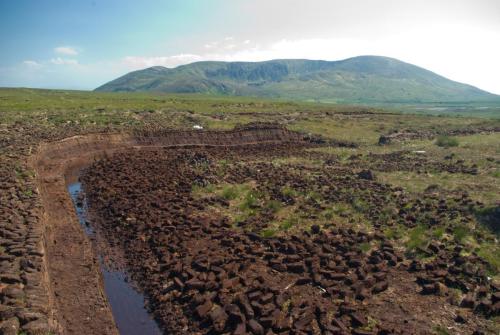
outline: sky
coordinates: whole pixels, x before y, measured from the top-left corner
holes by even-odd
[[[93,0],[0,0],[0,86],[75,89],[93,89],[128,72],[156,65],[171,67],[202,60],[253,61],[288,58],[339,60],[360,55],[378,55],[391,57],[423,67],[453,80],[470,84],[500,95],[500,0],[245,0]]]

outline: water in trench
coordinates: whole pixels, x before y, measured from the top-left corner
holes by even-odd
[[[161,332],[156,322],[149,315],[144,305],[144,296],[135,290],[127,280],[125,273],[108,269],[101,261],[100,263],[100,269],[103,276],[105,293],[110,304],[115,322],[121,335],[159,335]],[[94,231],[90,226],[86,224],[85,216],[87,208],[85,199],[82,201],[77,198],[81,191],[81,183],[78,182],[68,185],[68,191],[72,199],[81,225],[88,236],[93,235]]]

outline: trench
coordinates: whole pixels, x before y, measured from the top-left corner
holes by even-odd
[[[128,280],[126,272],[109,268],[102,260],[103,256],[97,247],[95,250],[103,280],[105,294],[110,305],[112,314],[120,335],[134,335],[138,334],[147,335],[158,335],[162,333],[157,323],[149,314],[145,306],[145,299],[144,295],[136,290]],[[92,239],[95,233],[91,225],[88,224],[87,217],[87,212],[88,208],[80,182],[76,181],[67,185],[67,190],[72,200],[80,225],[88,238]]]

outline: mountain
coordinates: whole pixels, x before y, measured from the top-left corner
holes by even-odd
[[[425,69],[392,58],[376,56],[360,56],[339,61],[305,60],[273,60],[261,62],[226,62],[210,61],[198,62],[173,68],[157,66],[129,73],[97,88],[96,91],[111,92],[143,91],[181,93],[198,93],[264,97],[335,102],[382,102],[399,103],[440,102],[500,101],[500,97],[484,91],[472,86],[452,81]]]

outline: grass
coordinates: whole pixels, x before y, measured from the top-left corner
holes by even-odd
[[[445,227],[441,226],[437,227],[432,231],[433,238],[434,237],[438,239],[441,239],[443,236],[445,232]]]
[[[269,238],[275,236],[276,232],[277,232],[276,229],[271,228],[267,228],[261,231],[261,236],[265,238]]]
[[[371,244],[367,242],[359,244],[359,246],[360,250],[364,252],[365,253],[367,253],[371,248]]]
[[[229,185],[224,187],[221,193],[221,195],[224,199],[228,200],[232,200],[236,199],[237,196],[238,198],[239,192],[236,186],[230,185]]]
[[[435,142],[437,146],[442,147],[448,148],[451,147],[456,147],[460,144],[459,143],[458,139],[454,137],[444,136],[439,136]]]
[[[500,272],[500,247],[495,243],[482,243],[476,250],[477,254],[482,258],[488,262],[488,271],[491,276],[497,276]]]
[[[278,200],[274,200],[270,199],[272,200],[267,201],[265,205],[265,208],[269,210],[273,213],[277,213],[283,206],[282,206],[281,202],[277,201]]]
[[[464,241],[469,234],[469,230],[466,226],[462,225],[458,225],[460,226],[456,226],[453,230],[453,235],[455,240],[460,243],[464,242]]]
[[[408,240],[406,244],[407,249],[412,250],[413,250],[419,247],[424,247],[427,242],[426,233],[428,229],[429,228],[423,225],[419,225],[411,230],[408,235]]]
[[[437,335],[450,335],[450,334],[447,329],[443,326],[435,326],[434,329],[434,334]]]

